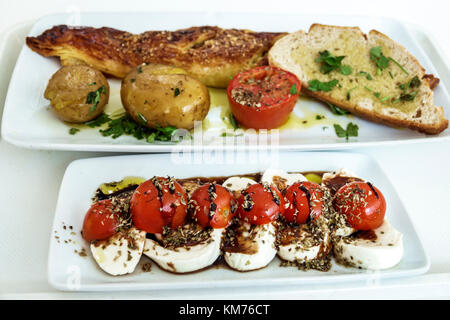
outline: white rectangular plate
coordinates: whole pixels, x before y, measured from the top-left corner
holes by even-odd
[[[376,162],[367,156],[354,153],[271,153],[255,155],[255,152],[223,154],[223,162],[217,158],[209,159],[206,154],[185,154],[181,164],[179,155],[173,154],[142,155],[95,158],[75,161],[67,169],[61,186],[50,244],[48,272],[50,284],[59,290],[101,291],[124,290],[238,287],[252,286],[322,284],[341,282],[364,281],[373,283],[381,279],[405,277],[425,273],[429,268],[429,261],[410,219],[395,190]],[[280,261],[276,257],[266,269],[245,273],[241,273],[225,268],[213,268],[187,275],[177,275],[163,271],[153,263],[151,272],[142,272],[142,265],[151,260],[143,258],[133,274],[117,277],[107,275],[97,266],[90,253],[89,246],[81,237],[80,233],[85,213],[91,205],[91,198],[99,185],[105,182],[117,181],[127,176],[139,176],[150,178],[156,175],[183,178],[199,176],[205,177],[252,173],[265,170],[270,167],[281,168],[290,171],[301,171],[334,170],[345,167],[376,185],[385,195],[387,202],[387,218],[404,236],[404,256],[400,264],[391,269],[379,272],[366,271],[338,266],[334,263],[331,271],[325,273],[316,271],[301,272],[295,268],[279,267]],[[88,257],[81,257],[73,251],[85,247]]]
[[[64,150],[132,152],[166,152],[172,150],[173,145],[160,143],[149,144],[130,137],[121,137],[115,140],[101,135],[97,129],[85,129],[73,136],[68,133],[70,126],[58,120],[49,108],[49,103],[43,96],[44,91],[50,77],[61,66],[57,60],[45,58],[33,52],[24,45],[19,57],[11,80],[4,111],[2,127],[2,135],[4,139],[13,144],[29,148]],[[403,24],[392,19],[351,16],[313,15],[227,13],[78,13],[73,15],[61,14],[47,16],[38,21],[29,32],[31,36],[39,35],[45,30],[59,24],[81,25],[99,27],[106,26],[137,33],[149,30],[172,30],[194,26],[207,25],[216,25],[226,28],[245,28],[257,31],[289,31],[306,30],[315,22],[338,25],[358,26],[365,32],[376,29],[386,34],[403,45],[421,62],[428,72],[439,77],[439,73],[426,53],[411,35]],[[278,133],[271,133],[269,141],[273,147],[286,150],[315,150],[338,149],[379,145],[421,142],[450,138],[450,131],[446,130],[438,136],[428,136],[406,129],[399,130],[352,117],[339,117],[332,114],[326,105],[309,99],[301,99],[294,110],[294,114],[301,118],[307,115],[323,114],[327,119],[305,125],[300,121],[293,121]],[[242,138],[223,138],[222,133],[226,126],[221,119],[220,113],[229,109],[223,92],[215,97],[206,121],[210,125],[206,132],[210,135],[201,139],[196,137],[182,144],[184,150],[218,149],[247,149],[261,142],[255,139],[255,134],[247,133]],[[348,141],[336,137],[332,124],[337,123],[345,127],[350,122],[357,123],[360,129],[359,136]],[[119,93],[120,89],[120,80],[110,79],[111,93],[110,102],[107,108],[108,112],[122,109]],[[450,100],[445,83],[441,83],[435,91],[435,104],[444,107],[448,119]]]

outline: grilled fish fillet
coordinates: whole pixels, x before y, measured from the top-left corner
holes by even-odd
[[[266,54],[271,47],[285,33],[277,33],[255,32],[247,30],[227,29],[211,26],[194,27],[173,31],[150,31],[139,34],[135,34],[106,27],[99,28],[87,27],[69,27],[65,25],[57,25],[36,37],[27,37],[26,42],[29,48],[46,57],[58,56],[64,65],[85,63],[105,73],[122,79],[133,68],[143,63],[158,63],[171,65],[185,69],[191,76],[195,77],[208,86],[224,88],[229,82],[231,77],[243,70],[249,69],[255,66],[267,64]]]

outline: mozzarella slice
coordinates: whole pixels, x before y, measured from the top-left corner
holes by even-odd
[[[278,256],[282,259],[286,261],[303,263],[323,258],[327,256],[331,249],[331,244],[329,232],[324,232],[323,240],[320,243],[316,244],[310,240],[313,236],[310,231],[304,228],[299,227],[298,233],[298,240],[289,244],[283,245],[279,245],[278,252]]]
[[[290,174],[280,169],[269,169],[264,172],[260,182],[270,184],[268,185],[274,184],[279,190],[283,190],[292,185],[298,182],[309,181],[301,174]]]
[[[336,241],[334,248],[334,253],[338,262],[345,265],[363,269],[378,270],[387,269],[393,267],[399,263],[403,255],[403,235],[393,227],[392,227],[386,219],[381,226],[372,232],[377,237],[370,240],[370,237],[356,238],[343,237]]]
[[[232,192],[245,190],[248,186],[252,185],[257,183],[257,182],[253,180],[248,178],[236,177],[231,177],[226,180],[222,185],[223,186]]]
[[[181,247],[174,249],[165,248],[156,241],[149,239],[145,240],[144,254],[150,258],[162,268],[168,271],[176,273],[187,273],[203,269],[213,264],[221,254],[221,240],[225,229],[212,229],[210,240],[203,242],[199,244],[186,247]]]
[[[276,233],[276,229],[273,223],[260,226],[256,226],[254,230],[255,234],[251,245],[256,253],[232,252],[225,250],[224,258],[228,265],[232,268],[239,271],[248,271],[260,269],[268,265],[276,255],[277,251],[275,247]],[[249,230],[251,226],[247,223],[244,223],[245,227]],[[246,237],[245,233],[241,236]]]
[[[142,255],[147,232],[132,228],[125,233],[118,233],[106,240],[92,243],[90,247],[93,256],[99,267],[107,273],[113,275],[122,275],[132,273],[135,269]]]

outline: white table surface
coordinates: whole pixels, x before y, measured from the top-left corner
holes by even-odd
[[[47,264],[49,237],[60,183],[66,167],[73,160],[87,157],[111,155],[102,153],[37,151],[18,148],[0,140],[0,200],[1,206],[0,243],[0,299],[89,299],[93,298],[108,299],[234,299],[348,299],[450,298],[450,175],[450,141],[424,144],[357,149],[353,151],[369,154],[374,157],[391,180],[410,215],[424,244],[431,261],[431,268],[427,274],[417,277],[398,280],[389,280],[376,284],[354,283],[329,286],[301,287],[281,287],[210,290],[188,290],[145,292],[92,293],[59,292],[48,285],[47,278]],[[7,37],[9,31],[15,30],[15,34],[26,34],[31,23],[43,15],[57,12],[121,10],[190,11],[217,11],[221,9],[214,1],[185,2],[175,1],[167,4],[139,1],[127,1],[128,7],[124,9],[124,2],[99,1],[58,1],[54,0],[32,1],[15,0],[0,2],[0,88],[0,114],[2,110],[10,75],[23,39]],[[433,5],[424,5],[422,1],[380,1],[368,11],[367,3],[362,1],[322,1],[320,13],[332,13],[392,16],[418,25],[428,31],[439,44],[443,55],[450,56],[448,6],[445,1],[429,0]],[[280,0],[255,8],[257,2],[227,1],[236,5],[227,7],[227,11],[268,11],[277,12],[290,11],[313,12],[319,9],[307,5],[312,1],[297,1],[293,3]],[[449,69],[444,63],[438,67]],[[7,40],[8,46],[3,47]]]

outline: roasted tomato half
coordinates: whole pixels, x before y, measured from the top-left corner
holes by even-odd
[[[284,199],[279,190],[273,186],[259,184],[255,184],[248,187],[242,194],[238,200],[238,206],[237,213],[240,219],[251,224],[258,225],[262,225],[270,223],[276,220],[280,214],[284,214],[285,204]]]
[[[185,223],[187,212],[187,196],[181,185],[172,178],[153,177],[140,185],[133,194],[130,205],[130,213],[132,217],[134,225],[139,229],[151,233],[162,233],[164,225],[173,228],[177,228]]]
[[[194,191],[191,196],[191,212],[192,216],[201,226],[206,227],[211,226],[212,228],[219,229],[227,227],[234,216],[235,204],[234,198],[228,190],[220,185],[212,184],[205,184]]]
[[[380,190],[379,190],[371,184],[366,182],[352,182],[340,188],[336,194],[333,203],[335,209],[342,214],[345,214],[347,221],[354,229],[363,231],[376,229],[381,226],[384,220],[386,209],[386,202],[384,197]]]
[[[301,89],[301,84],[297,77],[291,73],[275,67],[266,66],[262,66],[240,73],[233,78],[228,87],[227,92],[229,102],[233,115],[239,123],[248,128],[263,129],[271,129],[279,127],[286,122],[296,103]]]
[[[319,217],[322,213],[323,201],[323,190],[318,184],[310,182],[301,182],[294,184],[287,189],[285,196],[287,203],[287,207],[284,213],[285,219],[289,222],[295,222],[299,224],[304,224]]]
[[[82,233],[83,238],[87,241],[100,240],[104,240],[114,235],[117,231],[119,224],[119,214],[113,212],[114,207],[110,199],[99,201],[93,204],[87,212],[85,216],[83,224]]]

